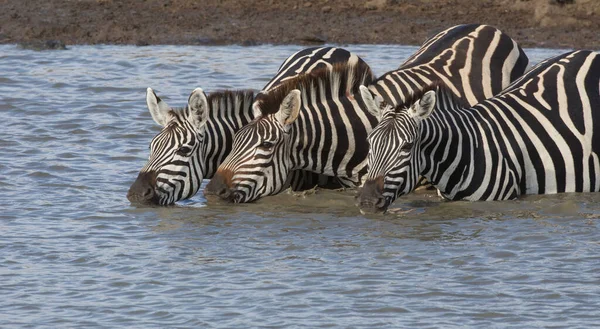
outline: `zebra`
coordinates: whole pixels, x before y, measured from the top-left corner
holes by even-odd
[[[201,88],[195,89],[189,97],[187,106],[182,108],[172,108],[149,87],[146,96],[147,105],[153,120],[163,128],[151,141],[149,160],[139,173],[137,178],[128,191],[127,197],[131,202],[160,205],[170,205],[178,201],[190,198],[198,192],[203,179],[212,177],[218,166],[229,153],[233,142],[233,135],[239,128],[248,123],[254,118],[253,104],[255,93],[249,90],[229,90],[213,92],[207,96]],[[290,56],[279,68],[276,74],[267,84],[263,91],[256,95],[256,99],[260,99],[269,90],[275,89],[283,82],[299,74],[325,68],[331,68],[333,64],[341,62],[358,63],[363,61],[357,55],[342,48],[332,47],[314,47],[301,50]],[[293,190],[303,189],[324,180],[309,173],[295,172]]]
[[[148,108],[154,121],[164,128],[151,140],[149,159],[128,191],[127,197],[131,202],[161,205],[169,205],[181,200],[188,199],[197,193],[204,178],[210,177],[228,152],[235,131],[253,119],[251,108],[255,92],[247,90],[222,91],[211,93],[208,97],[201,88],[195,89],[188,98],[188,106],[181,108],[171,108],[149,87],[146,97]]]
[[[361,65],[367,65],[365,61],[354,53],[341,48],[333,47],[311,47],[299,51],[293,54],[282,63],[277,73],[265,86],[257,95],[255,99],[255,104],[261,101],[262,98],[266,96],[268,92],[276,88],[284,82],[294,78],[300,74],[310,73],[316,70],[324,68],[331,69],[334,63],[347,63],[350,65],[361,63]],[[344,182],[334,177],[316,174],[308,171],[297,170],[292,172],[292,176],[288,184],[293,191],[299,191],[311,189],[317,186],[322,188],[333,189],[342,188],[348,186]],[[261,112],[257,110],[253,115],[257,115]]]
[[[286,187],[290,179],[290,173],[295,170],[304,170],[339,178],[347,184],[357,185],[365,169],[364,162],[369,146],[362,142],[378,120],[366,110],[365,100],[373,103],[369,106],[378,106],[365,85],[373,81],[374,75],[368,65],[363,62],[354,64],[342,63],[334,65],[332,69],[321,69],[286,81],[255,103],[256,119],[236,132],[232,151],[219,167],[215,175],[205,188],[205,195],[215,195],[226,200],[236,202],[251,202],[263,196],[277,194]]]
[[[451,27],[436,34],[430,38],[396,70],[388,72],[380,77],[369,88],[376,97],[380,97],[389,105],[396,106],[403,103],[414,92],[430,84],[434,81],[443,81],[450,90],[460,99],[470,105],[474,105],[478,102],[496,95],[517,78],[523,75],[529,63],[529,59],[521,47],[509,36],[500,30],[492,26],[480,24],[463,24]],[[429,186],[428,182],[421,177],[417,186]]]
[[[566,53],[546,60],[536,66],[496,96],[471,107],[457,99],[443,82],[433,84],[415,94],[398,107],[388,106],[384,109],[372,108],[382,119],[369,136],[370,152],[368,159],[370,169],[357,201],[362,212],[383,212],[395,199],[412,191],[419,175],[423,175],[437,187],[443,197],[450,200],[510,200],[526,194],[545,194],[600,191],[600,54],[592,51],[580,50]]]
[[[352,65],[361,62],[365,62],[356,54],[339,47],[312,47],[300,50],[290,56],[282,63],[274,77],[266,84],[262,91],[259,92],[257,99],[259,99],[269,91],[280,85],[281,83],[294,78],[299,74],[308,73],[321,68],[332,68],[333,64],[338,63],[348,63]]]
[[[447,81],[458,97],[484,99],[507,86],[509,82],[524,72],[529,60],[516,42],[497,29],[486,25],[459,25],[441,32],[430,39],[397,70],[389,72],[376,80],[369,68],[358,65],[339,65],[334,73],[312,71],[311,76],[298,76],[283,83],[276,93],[265,94],[265,98],[255,102],[256,119],[235,134],[233,150],[220,166],[211,182],[205,187],[205,195],[215,195],[232,202],[250,202],[264,196],[276,194],[283,190],[290,178],[289,173],[297,169],[337,177],[342,185],[349,187],[358,187],[367,171],[367,135],[375,125],[379,118],[367,110],[367,104],[376,104],[380,107],[401,102],[409,88],[430,83],[432,79]]]

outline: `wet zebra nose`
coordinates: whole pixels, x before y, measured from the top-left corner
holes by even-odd
[[[218,171],[215,175],[207,185],[205,188],[204,193],[205,197],[216,196],[220,198],[228,201],[232,201],[233,193],[229,185],[231,174],[229,171]]]
[[[154,195],[154,191],[152,187],[147,187],[145,191],[143,192],[142,197],[146,200],[151,199]]]
[[[381,212],[386,210],[386,204],[385,198],[383,195],[384,180],[382,176],[371,180],[367,180],[363,186],[358,192],[357,197],[357,205],[360,209],[361,213],[372,213]]]
[[[217,191],[217,196],[218,196],[223,199],[228,199],[230,197],[231,193],[229,189],[225,187],[224,187]]]
[[[156,178],[156,174],[149,172],[145,172],[139,174],[135,182],[131,186],[127,194],[127,199],[131,202],[148,203],[152,203],[154,199],[155,194],[154,189]]]

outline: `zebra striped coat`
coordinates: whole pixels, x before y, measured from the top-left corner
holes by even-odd
[[[371,151],[369,158],[370,170],[364,187],[359,196],[359,205],[363,211],[382,211],[398,197],[412,190],[419,174],[429,179],[446,198],[453,200],[501,200],[512,199],[524,194],[544,194],[600,191],[600,54],[590,51],[574,51],[547,60],[539,64],[500,94],[469,108],[456,99],[444,85],[432,86],[396,108],[388,107],[381,114],[382,120],[369,136]]]
[[[382,98],[388,104],[394,106],[404,103],[407,97],[436,81],[442,81],[454,94],[457,98],[469,105],[473,105],[497,94],[525,72],[529,61],[521,47],[507,35],[498,29],[489,25],[473,24],[456,25],[438,33],[426,41],[417,52],[408,58],[397,70],[389,72],[378,78],[376,82],[369,87],[373,94]],[[421,179],[417,185],[426,185],[426,179]]]
[[[217,174],[204,191],[206,195],[215,194],[227,200],[238,202],[249,202],[264,196],[279,193],[290,179],[289,174],[292,170],[299,169],[336,177],[346,186],[358,186],[366,173],[367,135],[372,129],[377,118],[369,115],[365,103],[394,104],[403,100],[410,87],[425,85],[433,79],[448,81],[457,96],[467,95],[482,100],[501,90],[513,78],[523,73],[528,61],[520,47],[510,38],[495,28],[483,25],[461,25],[446,30],[429,39],[418,52],[397,70],[386,74],[376,81],[372,80],[372,73],[359,66],[338,67],[337,74],[305,77],[287,80],[288,99],[280,93],[271,98],[270,93],[265,95],[265,102],[256,102],[257,119],[236,134],[233,151],[219,168]],[[359,92],[357,84],[371,85],[370,92]],[[294,122],[298,114],[301,123]],[[290,119],[283,119],[291,114]]]
[[[231,150],[234,133],[241,127],[251,121],[254,116],[252,106],[254,93],[250,91],[220,91],[212,93],[208,96],[199,88],[190,95],[187,107],[181,108],[171,108],[148,87],[147,94],[147,104],[154,121],[164,128],[151,142],[149,159],[130,188],[127,197],[133,202],[167,205],[192,197],[198,190],[204,178],[211,178],[219,165]],[[354,63],[363,62],[359,57],[341,48],[325,47],[304,49],[290,56],[280,67],[276,75],[264,89],[274,89],[283,82],[301,73],[306,73],[316,69],[329,68],[335,63],[345,62]],[[306,185],[311,187],[318,180],[313,174],[294,172],[294,189],[301,189]],[[264,92],[256,96],[259,100]]]
[[[516,42],[503,32],[491,26],[476,24],[454,26],[436,34],[425,42],[418,51],[406,60],[397,70],[388,72],[377,79],[369,88],[376,95],[382,97],[387,104],[395,106],[402,103],[415,92],[436,81],[441,81],[460,99],[468,104],[473,105],[497,94],[525,72],[529,61],[523,50]]]
[[[353,65],[343,64],[335,64],[332,70],[320,70],[286,81],[255,104],[255,109],[259,116],[249,124],[243,127],[236,133],[232,152],[223,162],[205,189],[205,195],[213,194],[230,201],[239,202],[250,202],[263,196],[277,194],[287,186],[292,170],[305,170],[336,177],[357,185],[361,176],[365,170],[365,160],[368,150],[365,140],[368,133],[376,123],[376,118],[366,111],[365,101],[370,101],[372,106],[376,106],[370,92],[364,86],[372,81],[373,75],[369,67],[362,62]]]

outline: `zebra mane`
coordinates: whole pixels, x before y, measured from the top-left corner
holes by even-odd
[[[426,93],[430,91],[435,91],[439,99],[439,95],[444,95],[444,97],[452,100],[454,104],[458,104],[462,107],[469,108],[471,106],[463,100],[456,96],[454,92],[442,81],[440,80],[436,80],[413,93],[406,96],[405,100],[401,103],[396,106],[394,110],[396,113],[401,112],[409,108],[416,102],[420,100],[424,95]]]
[[[254,91],[250,90],[219,90],[210,93],[207,97],[207,101],[210,107],[209,116],[215,115],[220,116],[232,114],[245,113],[252,113],[251,105],[254,97]]]
[[[359,89],[360,85],[369,85],[374,81],[375,77],[369,66],[364,61],[360,61],[352,64],[346,62],[333,64],[330,69],[326,68],[318,69],[309,73],[301,74],[293,78],[283,82],[273,90],[258,95],[255,101],[259,108],[262,116],[278,112],[280,105],[285,97],[294,89],[318,93],[320,99],[331,98],[332,94],[336,93],[338,97],[345,97],[359,93]]]

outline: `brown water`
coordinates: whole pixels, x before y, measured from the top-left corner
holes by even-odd
[[[412,195],[397,201],[389,215],[363,217],[353,205],[353,192],[317,191],[316,195],[284,194],[247,205],[207,204],[201,194],[172,208],[132,207],[124,195],[147,157],[149,140],[158,131],[145,106],[145,88],[151,86],[173,106],[183,106],[193,88],[262,88],[286,57],[300,48],[295,46],[225,47],[171,47],[75,46],[66,51],[37,52],[0,45],[0,151],[0,323],[2,328],[252,328],[400,328],[509,328],[590,328],[600,324],[600,246],[599,241],[600,193],[528,197],[514,202],[443,202],[431,194]],[[378,75],[395,68],[416,49],[412,46],[347,46],[364,58]],[[533,63],[562,51],[530,49],[526,50]]]

